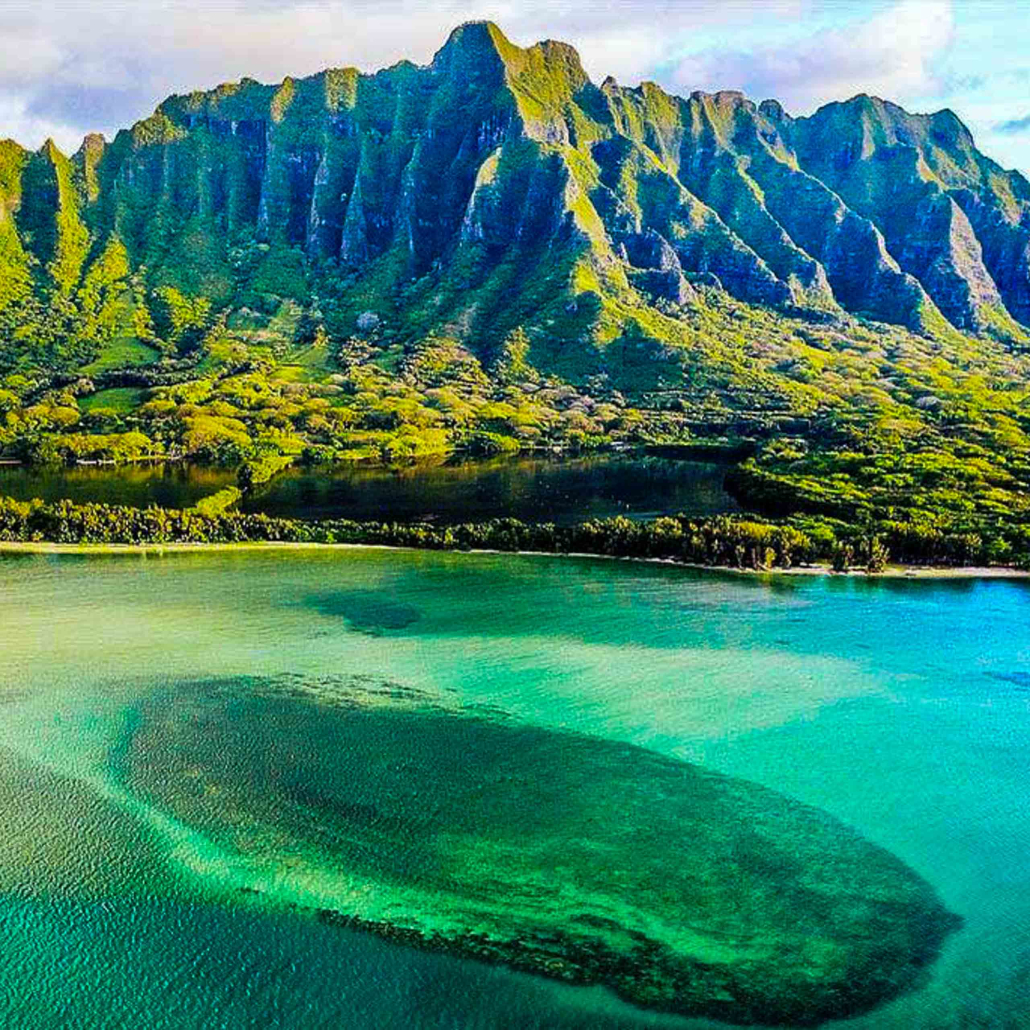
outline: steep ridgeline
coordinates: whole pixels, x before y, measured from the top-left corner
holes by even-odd
[[[671,96],[649,82],[635,88],[590,83],[573,48],[553,41],[518,49],[491,23],[460,26],[426,68],[405,62],[370,76],[348,68],[269,86],[249,80],[166,100],[152,116],[108,142],[91,136],[69,161],[50,143],[34,155],[9,142],[0,144],[0,315],[34,299],[50,308],[64,297],[85,355],[95,337],[128,331],[116,314],[149,325],[152,290],[166,284],[220,307],[240,307],[268,295],[319,303],[334,334],[352,332],[355,316],[371,308],[400,338],[443,329],[487,353],[516,324],[527,327],[538,365],[585,373],[598,369],[606,344],[623,332],[627,309],[651,306],[671,314],[699,304],[698,283],[749,302],[832,317],[850,313],[932,334],[957,329],[1020,341],[1030,321],[1030,185],[1019,173],[1004,171],[977,151],[968,132],[951,112],[917,116],[867,96],[827,106],[808,118],[791,119],[774,100],[756,105],[736,92]]]

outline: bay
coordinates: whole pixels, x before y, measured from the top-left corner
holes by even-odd
[[[519,723],[634,745],[766,787],[821,810],[904,862],[963,920],[921,987],[845,1025],[862,1029],[1020,1028],[1030,1019],[1030,804],[1030,619],[1030,591],[1020,582],[748,577],[622,562],[357,550],[103,556],[6,556],[0,560],[0,992],[0,1021],[6,1026],[243,1026],[582,1027],[719,1026],[633,1008],[602,987],[574,987],[507,968],[393,944],[370,934],[328,926],[271,898],[229,892],[223,852],[126,789],[114,772],[129,713],[160,683],[206,678],[358,675],[428,693],[442,703],[499,711]]]

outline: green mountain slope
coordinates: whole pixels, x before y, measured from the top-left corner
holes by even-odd
[[[428,67],[403,63],[371,76],[346,68],[269,87],[250,80],[166,100],[153,116],[107,143],[91,136],[69,163],[50,143],[33,156],[5,143],[2,180],[3,252],[12,284],[23,280],[27,253],[37,295],[73,297],[87,269],[114,239],[150,289],[168,285],[220,307],[253,306],[265,293],[306,303],[323,296],[331,332],[347,333],[362,310],[372,310],[403,338],[444,328],[486,353],[508,330],[526,323],[541,363],[592,372],[605,363],[595,353],[619,332],[605,315],[613,298],[695,304],[693,282],[708,282],[745,301],[791,310],[856,314],[928,333],[956,328],[1022,342],[1030,313],[1030,183],[985,159],[954,115],[915,116],[867,96],[825,107],[809,119],[790,119],[774,101],[757,106],[736,92],[672,97],[650,83],[634,89],[590,83],[574,50],[554,41],[518,49],[492,24],[473,22],[456,30]]]
[[[108,141],[91,135],[70,159],[49,143],[34,154],[7,140],[0,149],[0,448],[38,460],[165,453],[249,464],[259,479],[299,455],[396,457],[456,447],[581,446],[614,440],[745,443],[758,451],[739,481],[752,503],[855,520],[864,512],[934,519],[977,533],[1000,509],[1022,525],[1028,452],[1027,351],[1030,346],[1030,183],[987,159],[952,112],[916,116],[869,96],[829,105],[808,118],[792,118],[773,100],[756,104],[737,93],[670,95],[649,82],[635,88],[589,81],[573,48],[552,41],[520,49],[489,22],[458,27],[427,67],[404,62],[370,76],[345,68],[268,86],[249,79],[166,100],[152,116]],[[105,390],[121,391],[113,408],[103,404]]]

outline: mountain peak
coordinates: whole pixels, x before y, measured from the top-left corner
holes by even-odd
[[[56,161],[64,156],[56,144],[52,137],[48,137],[44,142],[37,152],[38,155],[52,161]]]
[[[502,31],[496,23],[488,19],[471,19],[456,26],[450,33],[442,49],[455,45],[476,44],[480,42],[492,41],[499,37],[506,40]]]
[[[107,147],[107,141],[105,137],[102,133],[89,133],[85,135],[79,148],[79,152],[89,152],[91,153],[101,151]]]
[[[770,121],[775,124],[779,124],[790,120],[790,116],[786,112],[781,103],[773,97],[762,101],[758,106],[759,112]]]
[[[849,312],[930,332],[948,320],[961,329],[1015,333],[1010,315],[1030,326],[1030,186],[1002,172],[975,149],[968,131],[950,111],[918,116],[867,94],[825,106],[807,118],[791,118],[773,98],[756,103],[731,89],[676,98],[650,83],[621,89],[611,77],[594,87],[572,45],[552,40],[518,47],[491,21],[471,21],[453,30],[428,67],[405,63],[369,76],[348,68],[266,85],[250,79],[173,97],[110,145],[91,136],[69,164],[44,147],[68,182],[66,197],[84,205],[84,226],[116,229],[134,265],[218,305],[279,291],[287,281],[302,299],[317,289],[326,264],[339,263],[361,287],[364,308],[387,307],[397,284],[425,283],[437,292],[425,324],[468,326],[468,334],[496,332],[522,303],[522,320],[545,316],[590,348],[596,298],[616,294],[675,309],[691,302],[696,281],[750,302],[800,308],[831,318]],[[239,287],[229,241],[250,237],[271,249],[262,261],[279,274]],[[41,174],[21,189],[24,162],[10,158],[9,197],[25,195],[38,211],[54,203]],[[523,282],[503,279],[519,266],[549,268],[547,291]],[[19,214],[27,245],[42,239]],[[352,302],[334,287],[341,312]]]
[[[449,70],[458,66],[467,67],[473,62],[485,60],[492,62],[502,60],[502,50],[513,49],[513,46],[496,24],[490,21],[483,20],[466,22],[453,29],[445,43],[434,56],[431,67],[436,70]]]
[[[577,50],[569,44],[558,40],[547,39],[525,48],[511,42],[497,25],[490,21],[469,21],[453,30],[443,47],[435,54],[431,67],[436,72],[455,72],[481,80],[489,69],[503,68],[509,83],[521,78],[533,79],[539,85],[542,76],[557,75],[567,89],[577,89],[589,81]]]

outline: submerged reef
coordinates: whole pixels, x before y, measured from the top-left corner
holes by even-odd
[[[225,856],[218,868],[232,890],[316,911],[325,922],[368,930],[402,943],[492,961],[572,983],[603,984],[641,1007],[740,1023],[809,1025],[866,1011],[920,985],[946,938],[961,922],[913,870],[829,815],[759,786],[632,745],[538,726],[367,678],[238,678],[184,682],[158,687],[133,710],[111,766],[126,791]],[[189,865],[180,832],[174,854]]]
[[[388,632],[407,629],[420,620],[422,613],[415,606],[385,599],[380,590],[364,590],[330,591],[316,593],[305,599],[305,604],[324,615],[342,618],[353,630],[375,636]]]

